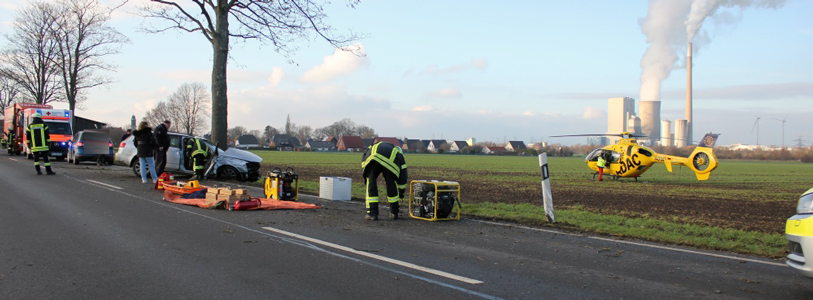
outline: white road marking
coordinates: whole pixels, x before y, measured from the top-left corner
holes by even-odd
[[[274,228],[270,227],[261,227],[264,229],[289,236],[336,249],[371,258],[420,271],[451,279],[456,280],[470,284],[481,284],[485,282],[465,277],[441,271],[390,258],[363,251],[359,251],[351,248],[328,242],[313,238]]]
[[[17,162],[18,160],[14,158],[8,158],[11,160]]]
[[[119,190],[123,189],[123,188],[116,186],[100,182],[88,179],[87,180],[87,181],[92,183],[108,187],[113,188]]]
[[[478,220],[478,222],[495,225],[520,228],[530,230],[550,233],[566,235],[583,237],[591,239],[627,244],[658,249],[667,250],[701,255],[735,260],[752,262],[769,265],[787,267],[787,265],[785,264],[748,258],[712,253],[698,251],[678,248],[630,241],[608,238],[592,236],[587,236],[576,234],[553,230],[534,228],[525,226]]]

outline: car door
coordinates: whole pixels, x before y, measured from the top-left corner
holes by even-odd
[[[170,134],[169,137],[170,141],[170,145],[167,154],[167,168],[180,171],[186,170],[182,166],[182,159],[181,157],[182,153],[181,149],[182,141],[182,136],[178,135]]]

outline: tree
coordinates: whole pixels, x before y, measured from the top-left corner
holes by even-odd
[[[0,75],[0,111],[5,111],[5,109],[15,103],[18,98],[20,91],[20,87],[18,83],[10,78]]]
[[[166,120],[168,120],[174,123],[173,115],[166,101],[161,101],[141,119],[154,127]]]
[[[264,130],[262,136],[264,140],[264,145],[268,145],[273,137],[275,135],[279,133],[277,129],[269,125],[267,125]]]
[[[172,94],[168,102],[169,111],[172,116],[173,122],[179,129],[188,134],[199,134],[207,128],[207,121],[209,114],[210,96],[205,85],[201,83],[196,82],[194,83],[185,83],[180,86],[177,91]]]
[[[230,129],[228,129],[228,138],[232,140],[232,141],[236,141],[239,137],[244,135],[247,133],[247,129],[241,126],[237,126]]]
[[[311,138],[313,134],[313,129],[309,126],[297,126],[295,136],[297,137],[301,144],[305,144],[309,138]]]
[[[204,84],[200,83],[184,83],[165,101],[160,102],[141,119],[154,126],[166,120],[171,121],[176,131],[194,135],[201,135],[206,129],[206,122],[209,115],[208,108],[210,97]]]
[[[126,37],[107,24],[110,19],[111,9],[105,9],[94,0],[64,0],[57,3],[58,8],[56,18],[58,25],[52,28],[51,35],[55,42],[58,50],[55,62],[61,76],[61,85],[64,89],[64,95],[72,113],[75,113],[76,105],[84,100],[84,94],[87,89],[113,82],[110,78],[98,75],[97,70],[115,71],[115,67],[102,61],[105,56],[119,53],[119,46],[128,41]]]
[[[284,129],[284,134],[289,135],[289,136],[294,135],[294,134],[296,130],[296,125],[291,122],[290,118],[290,114],[287,115],[285,126]]]
[[[334,47],[351,51],[356,49],[345,47],[355,36],[346,37],[334,36],[332,28],[325,23],[327,16],[324,12],[323,5],[313,0],[293,0],[279,1],[257,0],[191,0],[195,5],[188,5],[184,2],[165,0],[151,0],[151,3],[140,8],[143,16],[167,22],[164,26],[147,28],[147,31],[155,33],[170,30],[201,33],[211,45],[213,53],[212,82],[212,140],[217,143],[225,144],[227,137],[227,118],[228,110],[227,87],[227,61],[229,57],[230,37],[245,40],[257,40],[272,45],[276,51],[287,54],[297,49],[290,44],[306,37],[311,30]],[[360,0],[348,0],[348,5],[354,7]],[[236,28],[230,27],[230,21],[237,24]]]
[[[61,83],[56,62],[59,54],[58,46],[52,34],[59,25],[57,17],[58,7],[52,3],[42,2],[35,2],[19,11],[13,24],[13,32],[11,36],[6,36],[9,49],[4,49],[2,75],[16,81],[21,88],[24,101],[45,104],[60,99]]]

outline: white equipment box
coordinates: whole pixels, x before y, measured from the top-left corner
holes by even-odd
[[[351,200],[351,185],[352,179],[347,177],[320,177],[320,188],[319,197],[325,199],[332,200],[336,200],[347,201]]]

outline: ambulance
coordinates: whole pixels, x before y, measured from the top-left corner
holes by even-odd
[[[23,110],[22,117],[23,132],[33,120],[33,115],[36,113],[40,114],[43,121],[48,127],[50,137],[49,152],[48,156],[55,158],[57,160],[64,160],[67,156],[69,143],[73,136],[72,125],[71,127],[73,117],[70,110],[64,109],[54,109],[50,108],[27,108]],[[23,152],[28,158],[33,158],[32,152],[23,139]]]

